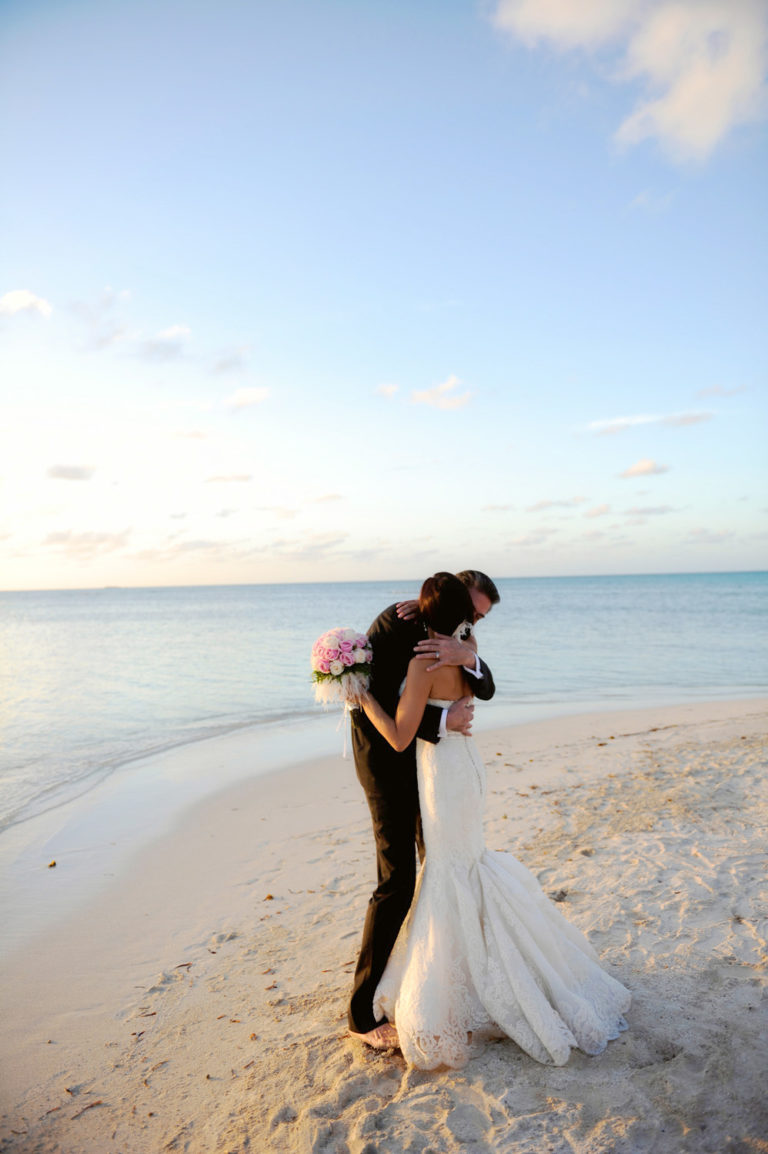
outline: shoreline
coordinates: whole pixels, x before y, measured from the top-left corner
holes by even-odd
[[[546,1133],[538,1107],[544,1088],[557,1091],[599,1063],[630,1102],[637,1071],[694,1079],[705,1069],[694,1043],[679,1045],[682,1015],[655,1042],[654,980],[668,1008],[674,1002],[675,978],[688,991],[691,972],[711,975],[700,996],[717,1004],[717,990],[739,994],[722,1008],[736,1034],[761,1018],[755,1002],[767,936],[744,868],[756,871],[754,846],[736,851],[765,803],[764,758],[768,700],[753,698],[571,715],[476,733],[488,770],[487,842],[491,848],[509,848],[537,873],[546,891],[566,890],[565,914],[586,930],[608,965],[639,994],[627,1034],[598,1060],[575,1054],[562,1070],[536,1066],[511,1045],[494,1045],[465,1071],[417,1077],[402,1068],[402,1058],[363,1053],[343,1037],[345,1001],[375,867],[367,809],[351,763],[336,753],[233,784],[190,804],[127,858],[117,877],[102,878],[96,894],[0,964],[4,1000],[2,1151],[108,1151],[114,1129],[120,1151],[229,1149],[259,1136],[264,1150],[326,1149],[309,1143],[315,1127],[360,1132],[354,1150],[363,1149],[364,1103],[374,1096],[382,1111],[391,1100],[381,1089],[397,1084],[403,1111],[387,1131],[390,1150],[405,1149],[420,1108],[419,1086],[454,1102],[443,1119],[446,1151],[458,1141],[449,1118],[473,1118],[488,1139],[497,1096],[532,1129],[514,1149],[538,1151]],[[688,1148],[672,1123],[668,1145],[659,1122],[652,1145],[625,1146],[677,1154]],[[761,785],[749,814],[732,790],[746,774]],[[310,1100],[295,1101],[286,1051]],[[573,1150],[622,1150],[621,1143],[600,1145],[593,1134]],[[622,1122],[627,1134],[644,1124],[636,1103]],[[192,1072],[204,1067],[219,1090],[198,1087]],[[40,876],[50,890],[67,880],[58,868]],[[718,854],[735,863],[708,884]],[[345,1107],[331,1107],[331,1084],[344,1086]],[[150,1103],[140,1120],[127,1107],[138,1096]],[[263,1104],[252,1080],[271,1078]],[[507,1073],[504,1093],[494,1082],[500,1062]],[[759,1070],[739,1074],[749,1090]],[[631,1058],[627,1085],[619,1055]],[[562,1125],[574,1103],[564,1096]],[[689,908],[684,919],[679,912],[682,892]],[[488,1117],[482,1127],[469,1109]]]
[[[225,790],[287,770],[317,757],[331,757],[343,749],[353,772],[347,720],[336,710],[296,718],[252,724],[174,744],[123,760],[85,789],[0,830],[0,905],[4,920],[0,960],[27,944],[90,900],[126,869],[134,856],[173,827],[193,807]],[[576,700],[483,702],[475,717],[474,733],[478,740],[489,732],[578,716],[614,715],[634,711],[768,700],[758,695],[719,694],[713,697],[689,692],[669,707],[653,693],[630,701],[599,698]],[[44,880],[45,868],[54,860],[59,871],[66,862],[67,880],[52,897],[52,887]]]

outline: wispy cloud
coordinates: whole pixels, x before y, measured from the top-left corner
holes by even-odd
[[[612,435],[620,433],[634,427],[646,425],[658,425],[672,427],[688,427],[711,420],[714,414],[709,411],[691,411],[679,413],[660,415],[641,414],[589,422],[587,429],[598,435]]]
[[[57,479],[81,481],[86,481],[91,479],[95,472],[95,468],[90,466],[63,464],[56,464],[49,467],[46,475],[52,479]]]
[[[672,193],[658,194],[646,189],[637,194],[632,200],[628,206],[631,211],[640,211],[652,214],[659,214],[666,211],[670,206],[674,198]]]
[[[656,139],[674,160],[705,160],[734,127],[763,117],[766,106],[765,70],[768,57],[768,10],[762,0],[580,0],[579,4],[553,0],[498,0],[493,17],[496,26],[532,47],[545,41],[562,53],[578,50],[604,55],[607,50],[620,54],[612,72],[613,79],[639,89],[642,94],[633,111],[622,121],[615,134],[619,145],[634,145],[646,139]]]
[[[376,388],[375,393],[382,396],[391,397],[395,395],[399,390],[400,386],[396,384],[381,384]]]
[[[300,512],[299,508],[282,506],[258,506],[256,511],[263,512],[267,512],[282,520],[291,520],[296,518]]]
[[[88,333],[86,347],[91,350],[100,351],[126,341],[132,335],[127,324],[116,315],[116,309],[131,296],[127,290],[116,291],[110,286],[106,286],[94,301],[80,301],[72,305],[72,310],[86,326]]]
[[[246,368],[250,346],[245,345],[238,348],[222,354],[213,363],[211,367],[211,372],[218,375],[224,375],[233,372],[241,371]]]
[[[428,389],[412,391],[411,400],[413,404],[424,404],[442,410],[454,410],[466,405],[471,396],[470,390],[460,394],[454,393],[458,386],[462,383],[457,376],[451,375],[447,380]]]
[[[348,534],[338,533],[327,533],[323,534],[313,534],[305,538],[291,541],[283,539],[272,542],[270,547],[273,552],[282,558],[298,562],[317,561],[338,553],[339,549],[348,538]]]
[[[608,514],[610,511],[610,506],[607,504],[602,504],[585,511],[584,516],[588,518],[596,518]]]
[[[622,478],[626,479],[640,476],[657,475],[665,473],[669,471],[669,466],[659,464],[651,459],[642,458],[619,475]]]
[[[250,474],[226,474],[222,475],[213,475],[205,479],[205,483],[246,483],[252,481],[254,475]]]
[[[686,543],[698,545],[717,545],[733,538],[734,533],[728,530],[716,531],[704,528],[695,528],[684,539]]]
[[[546,544],[554,531],[550,529],[543,529],[517,536],[508,540],[508,546],[523,548],[531,548]]]
[[[659,506],[651,506],[633,507],[626,510],[626,515],[634,517],[644,517],[665,515],[675,511],[673,506],[667,505],[661,505]]]
[[[543,511],[554,508],[572,508],[584,503],[588,499],[583,496],[576,496],[571,498],[548,500],[541,500],[532,505],[527,507],[525,511],[530,513]]]
[[[700,390],[696,395],[702,399],[716,396],[721,397],[730,397],[747,391],[747,387],[743,385],[734,387],[729,389],[720,385],[716,385]]]
[[[140,343],[139,350],[142,355],[149,359],[160,360],[170,360],[182,355],[187,340],[191,334],[191,329],[185,324],[176,324],[158,332],[155,336]]]
[[[269,397],[269,389],[265,387],[251,387],[238,389],[226,402],[227,406],[231,409],[238,410],[249,408],[261,403]]]
[[[128,528],[120,532],[101,532],[95,531],[77,532],[69,530],[48,533],[42,544],[64,554],[82,559],[107,553],[123,548],[127,545],[132,530]]]
[[[19,313],[28,312],[36,313],[47,319],[52,314],[52,306],[47,300],[26,289],[8,291],[0,299],[0,315],[14,315]]]

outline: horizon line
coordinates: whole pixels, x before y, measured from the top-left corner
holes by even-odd
[[[424,578],[412,577],[386,577],[345,580],[269,581],[235,582],[177,583],[145,585],[113,584],[85,586],[51,587],[38,587],[23,589],[0,589],[0,595],[36,593],[69,593],[179,589],[210,589],[263,587],[292,585],[301,586],[354,584],[419,583]],[[493,581],[571,580],[689,576],[731,576],[768,574],[768,568],[753,569],[697,570],[679,570],[635,572],[555,574],[519,575],[494,576]]]

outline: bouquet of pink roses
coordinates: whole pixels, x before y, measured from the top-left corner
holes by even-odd
[[[351,628],[335,628],[324,633],[314,644],[311,657],[316,700],[325,705],[338,703],[350,706],[358,704],[361,696],[368,688],[372,654],[367,637]]]

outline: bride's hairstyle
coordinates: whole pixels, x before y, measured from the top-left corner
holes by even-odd
[[[436,632],[450,636],[463,621],[472,622],[474,618],[474,606],[467,586],[454,575],[448,572],[438,572],[423,583],[419,597],[419,608],[423,621]]]

